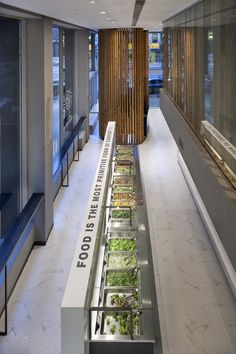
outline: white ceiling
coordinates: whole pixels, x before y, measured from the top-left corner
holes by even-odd
[[[96,0],[93,4],[88,0],[8,0],[4,1],[0,0],[3,3],[27,10],[80,26],[95,30],[105,28],[131,27],[135,0]],[[145,29],[156,31],[161,29],[161,21],[178,12],[195,1],[193,0],[146,0],[138,22],[137,23],[136,27],[141,27]],[[106,14],[100,14],[100,11],[106,11]]]

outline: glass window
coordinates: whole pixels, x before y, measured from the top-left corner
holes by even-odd
[[[223,4],[219,1],[207,1],[205,10],[206,16],[205,22],[206,44],[206,49],[205,58],[206,62],[205,71],[205,119],[215,127],[230,143],[236,147],[236,105],[235,101],[236,83],[236,5],[232,6],[232,1],[225,0]]]
[[[4,235],[16,219],[20,212],[21,204],[21,187],[20,183],[21,179],[21,155],[20,140],[21,118],[20,88],[21,82],[20,57],[19,42],[20,44],[20,21],[17,20],[0,17],[0,206],[0,229],[1,237],[4,237]]]
[[[89,108],[92,113],[96,114],[98,111],[98,34],[96,33],[91,33],[89,36]]]
[[[159,96],[160,88],[162,88],[163,84],[163,78],[162,55],[162,33],[160,32],[156,32],[154,33],[149,33],[148,37],[149,43],[149,98],[149,102],[150,106],[154,107],[155,106],[159,106],[159,101],[155,97]]]
[[[63,29],[62,36],[62,59],[63,81],[62,83],[63,87],[63,102],[62,115],[64,131],[64,143],[69,138],[72,132],[73,128],[73,31],[71,30]]]
[[[53,63],[53,174],[55,174],[59,167],[61,160],[60,152],[63,145],[71,135],[73,130],[73,118],[74,114],[73,109],[73,87],[74,65],[74,48],[73,41],[74,31],[69,29],[65,29],[54,25],[52,29]]]
[[[52,31],[53,51],[53,89],[53,175],[57,170],[60,163],[60,31],[59,27],[53,27]]]
[[[89,71],[97,71],[98,69],[98,34],[96,33],[91,33],[89,36]]]

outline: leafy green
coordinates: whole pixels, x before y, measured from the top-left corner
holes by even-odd
[[[112,251],[135,251],[136,249],[136,242],[134,239],[116,238],[118,239],[113,238],[109,240],[109,250]]]
[[[113,210],[112,213],[112,218],[116,218],[117,219],[121,218],[125,218],[129,219],[130,217],[130,210],[125,210],[119,209],[121,210]]]
[[[137,274],[133,271],[107,271],[107,275],[106,284],[108,286],[131,286],[136,287],[137,285]]]

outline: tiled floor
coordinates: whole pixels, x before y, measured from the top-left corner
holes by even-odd
[[[148,205],[149,224],[152,235],[152,244],[163,342],[164,354],[236,354],[236,305],[217,259],[177,162],[177,149],[161,113],[159,109],[151,109],[148,118],[150,127],[148,138],[140,147],[141,167]],[[101,143],[95,134],[89,140],[80,156],[80,161],[73,163],[70,172],[70,187],[61,189],[55,201],[55,226],[45,247],[35,248],[17,285],[9,303],[9,336],[0,338],[0,354],[60,354],[60,306],[81,224],[101,147]]]

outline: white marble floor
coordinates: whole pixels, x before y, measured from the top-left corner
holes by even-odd
[[[229,287],[214,252],[177,162],[177,148],[159,109],[151,109],[148,118],[150,128],[148,138],[140,147],[141,168],[145,187],[152,241],[162,335],[163,339],[164,354],[236,354],[236,306]],[[55,226],[45,247],[37,247],[33,251],[9,302],[9,336],[0,338],[0,354],[60,354],[60,306],[76,243],[79,236],[80,227],[101,148],[101,143],[96,133],[84,147],[78,163],[74,162],[70,170],[70,187],[61,189],[55,201]]]

